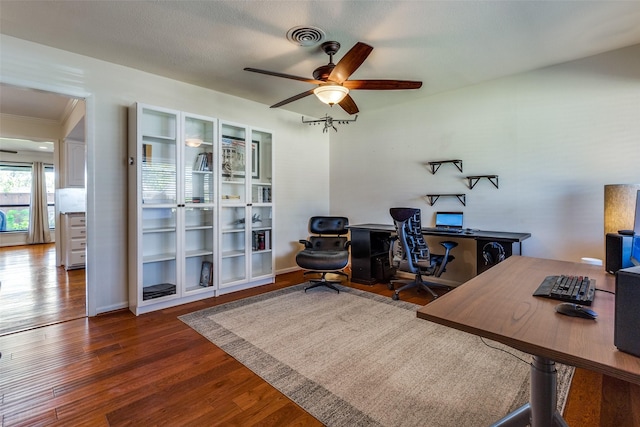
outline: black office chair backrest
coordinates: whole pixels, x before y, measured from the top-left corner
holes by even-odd
[[[309,241],[312,246],[311,250],[329,251],[333,250],[337,251],[341,251],[345,250],[345,245],[347,241],[347,237],[340,237],[348,233],[348,218],[336,216],[315,216],[310,218],[309,223],[309,232],[318,236],[309,236]]]
[[[415,272],[419,269],[418,265],[418,261],[429,262],[430,256],[429,248],[424,239],[422,234],[421,217],[420,210],[415,208],[390,208],[390,214],[394,222],[399,242],[404,253],[404,256],[408,266],[409,271]]]

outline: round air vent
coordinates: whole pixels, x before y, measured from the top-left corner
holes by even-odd
[[[320,29],[315,27],[303,26],[299,26],[290,29],[287,33],[287,39],[293,43],[297,45],[306,47],[315,45],[325,40],[325,35],[324,31]]]

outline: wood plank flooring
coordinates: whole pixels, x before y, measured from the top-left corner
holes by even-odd
[[[62,267],[56,267],[55,243],[43,244],[0,248],[0,331],[0,335],[67,320],[86,317],[85,269],[67,271]]]
[[[91,318],[81,318],[0,336],[0,426],[145,426],[158,425],[183,426],[317,426],[321,424],[290,400],[207,340],[177,319],[179,315],[253,295],[301,283],[303,279],[301,272],[279,275],[274,284],[213,298],[136,317],[128,311],[119,311]],[[638,409],[631,403],[638,388],[583,370],[576,371],[564,417],[571,426],[632,426]],[[345,282],[348,286],[389,296],[392,292],[383,284],[368,286]],[[403,300],[425,305],[429,301],[427,294],[410,291],[402,295]],[[628,400],[616,399],[616,405],[606,401],[620,392]],[[60,291],[56,295],[73,297],[72,291]],[[1,276],[5,277],[5,266],[13,263],[4,259]],[[2,299],[2,316],[8,308]],[[27,256],[18,250],[16,257]],[[51,316],[42,320],[51,323]]]

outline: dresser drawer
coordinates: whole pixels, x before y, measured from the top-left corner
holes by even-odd
[[[82,227],[72,227],[67,231],[69,231],[71,240],[72,239],[84,239],[86,236],[86,228]]]
[[[72,227],[85,227],[86,223],[86,220],[84,215],[70,215],[69,218],[69,225]]]
[[[69,254],[68,261],[68,266],[84,265],[85,263],[86,256],[85,251],[73,251]]]
[[[86,239],[71,239],[71,243],[70,247],[71,251],[81,251],[85,250],[86,246]]]

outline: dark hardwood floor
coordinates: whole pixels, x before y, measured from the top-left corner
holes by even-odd
[[[301,283],[303,279],[300,271],[278,276],[275,284],[255,288],[139,316],[123,310],[94,317],[56,322],[53,307],[48,316],[39,319],[51,325],[0,335],[0,425],[5,426],[145,426],[158,425],[181,426],[316,426],[321,424],[291,401],[238,362],[180,321],[177,316],[207,307]],[[610,400],[614,395],[631,396],[628,384],[583,370],[576,371],[564,417],[571,426],[631,426],[638,408],[618,399]],[[31,288],[31,294],[40,294],[39,277],[58,276],[58,272],[45,272],[28,275],[13,264],[29,262],[49,264],[51,260],[31,247],[15,252],[17,260],[10,260],[12,251],[2,252],[2,286],[0,296],[2,315],[11,317],[12,304],[23,305],[19,298],[4,299],[5,281],[19,282]],[[44,294],[51,296],[52,302],[39,302],[25,290],[23,298],[30,304],[65,307],[65,298],[72,307],[75,294],[67,281],[61,279],[60,290],[45,290]],[[365,286],[346,282],[348,286],[389,296],[392,292],[384,285]],[[430,301],[426,294],[413,291],[402,296],[403,300],[425,305]]]
[[[0,335],[29,329],[62,321],[86,317],[85,269],[67,271],[62,267],[56,267],[55,243],[43,244],[0,248]]]

